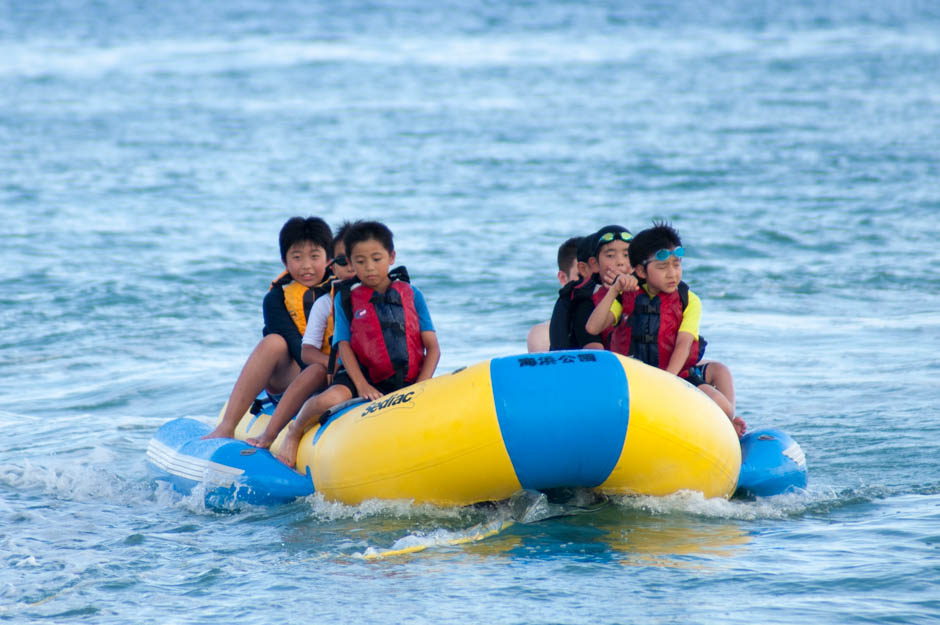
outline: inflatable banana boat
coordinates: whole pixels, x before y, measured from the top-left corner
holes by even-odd
[[[159,429],[147,449],[148,464],[157,479],[167,480],[185,494],[204,487],[208,505],[219,505],[233,500],[254,503],[275,503],[318,492],[328,499],[354,505],[368,499],[401,499],[444,505],[463,505],[505,499],[522,489],[593,488],[605,494],[666,495],[682,490],[699,491],[707,497],[729,497],[741,486],[742,466],[748,471],[745,494],[762,496],[806,486],[806,462],[798,445],[780,431],[763,434],[745,448],[756,461],[742,464],[742,445],[725,415],[707,396],[676,376],[610,352],[578,350],[496,358],[419,383],[370,402],[354,401],[333,410],[324,423],[309,430],[301,441],[295,472],[267,452],[247,445],[242,439],[261,434],[271,415],[271,407],[247,413],[236,430],[237,439],[200,439],[210,426],[192,419],[175,419]]]

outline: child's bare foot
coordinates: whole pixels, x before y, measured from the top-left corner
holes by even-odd
[[[260,436],[246,439],[246,443],[252,446],[260,448],[269,448],[273,442],[275,440],[263,434]]]
[[[731,420],[733,426],[739,438],[741,438],[745,434],[746,430],[746,423],[741,417],[735,416]]]
[[[299,441],[295,438],[289,435],[282,441],[279,451],[276,456],[278,460],[293,469],[295,465]]]
[[[234,438],[234,429],[228,426],[224,426],[220,423],[214,430],[207,434],[201,437],[201,439],[224,438]]]

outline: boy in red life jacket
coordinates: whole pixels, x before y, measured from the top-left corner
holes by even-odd
[[[302,341],[302,359],[308,365],[291,383],[277,403],[272,421],[285,423],[293,417],[312,394],[324,387],[327,383],[330,348],[329,340],[333,334],[332,311],[334,286],[341,281],[353,278],[355,273],[345,254],[345,246],[342,238],[350,227],[349,222],[344,222],[336,232],[333,249],[333,259],[330,263],[334,278],[331,282],[330,293],[317,299],[311,308]],[[249,443],[257,446],[268,447],[271,441],[265,442],[264,436],[247,439]]]
[[[327,281],[329,252],[332,248],[332,233],[325,221],[318,217],[292,217],[282,227],[279,236],[281,258],[286,270],[273,282],[263,301],[263,337],[245,363],[228,400],[222,420],[205,438],[232,437],[238,423],[262,389],[275,396],[281,394],[306,366],[302,358],[301,342],[310,309],[317,298],[329,292]]]
[[[581,280],[578,270],[577,247],[582,237],[572,237],[567,240],[559,247],[557,255],[558,272],[557,277],[559,284],[563,287],[570,282]],[[528,353],[550,351],[550,320],[532,326],[527,336],[527,349]]]
[[[685,253],[678,234],[670,225],[654,222],[654,226],[637,234],[630,245],[629,256],[635,273],[641,280],[641,289],[633,291],[633,296],[623,300],[623,314],[628,317],[620,323],[628,330],[629,355],[686,379],[708,395],[728,416],[739,435],[743,435],[746,426],[742,418],[734,416],[734,392],[730,371],[720,363],[699,362],[700,356],[698,331],[701,314],[701,302],[682,280],[682,259]],[[595,331],[609,324],[613,315],[609,305],[601,302],[588,322],[588,329]],[[621,290],[620,284],[616,282],[611,290]]]
[[[621,226],[608,226],[598,231],[594,254],[589,261],[602,287],[595,290],[592,301],[595,305],[585,322],[585,331],[601,336],[604,348],[620,352],[629,346],[629,331],[615,324],[625,313],[629,314],[633,307],[633,298],[638,288],[638,281],[633,275],[633,270],[629,256],[629,250],[633,235]],[[600,314],[596,311],[608,311],[602,326],[590,321]]]
[[[360,221],[352,225],[343,240],[360,284],[336,295],[333,306],[335,318],[333,343],[343,367],[334,378],[332,386],[306,403],[292,423],[278,453],[278,458],[289,466],[294,467],[299,442],[308,425],[331,407],[358,396],[371,401],[411,384],[431,378],[440,358],[440,350],[432,322],[422,293],[403,279],[397,279],[398,269],[390,275],[389,268],[396,258],[391,231],[380,222]],[[250,443],[263,447],[270,444],[287,421],[277,422],[272,418],[262,437]]]
[[[626,281],[633,280],[633,288],[637,287],[635,281],[629,274],[631,270],[628,253],[629,246],[632,236],[628,229],[618,225],[609,225],[584,238],[579,249],[579,260],[586,259],[588,278],[566,293],[567,287],[561,291],[559,301],[563,302],[566,295],[570,300],[567,311],[557,306],[553,314],[552,349],[609,349],[612,332],[606,327],[603,331],[594,332],[587,330],[587,322],[597,305],[609,291],[608,286],[621,274],[627,275]],[[567,314],[566,322],[561,320]]]

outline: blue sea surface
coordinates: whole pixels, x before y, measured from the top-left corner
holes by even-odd
[[[391,2],[8,0],[0,5],[0,539],[0,621],[72,623],[612,623],[940,623],[940,74],[940,6],[932,2],[687,1]],[[213,421],[261,332],[260,301],[280,266],[276,234],[288,216],[312,214],[328,219],[382,218],[395,232],[398,257],[427,298],[442,347],[441,374],[484,359],[522,352],[528,327],[548,318],[557,292],[555,254],[561,241],[613,222],[638,230],[661,218],[677,226],[687,250],[684,278],[702,299],[709,355],[733,369],[740,414],[752,427],[782,427],[802,444],[811,471],[807,492],[753,501],[706,500],[696,494],[559,503],[529,492],[486,508],[444,508],[385,501],[346,507],[315,496],[282,507],[211,510],[149,481],[144,452],[156,428],[178,415]]]

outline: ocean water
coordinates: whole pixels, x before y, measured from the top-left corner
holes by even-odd
[[[265,623],[280,621],[363,623],[940,623],[940,9],[926,1],[526,2],[341,2],[8,0],[0,8],[0,622]],[[443,351],[439,372],[524,350],[527,329],[548,316],[555,298],[554,259],[559,242],[616,221],[637,231],[656,219],[671,220],[686,242],[685,279],[702,298],[709,355],[728,364],[735,375],[739,412],[753,427],[780,426],[802,443],[811,472],[807,492],[756,501],[705,500],[695,494],[596,501],[586,493],[560,503],[528,492],[490,507],[447,509],[389,501],[346,507],[314,497],[281,507],[210,510],[148,481],[144,451],[155,429],[177,415],[213,420],[261,331],[260,299],[278,271],[277,231],[289,216],[311,214],[328,219],[380,218],[394,229],[399,257],[427,297]]]

